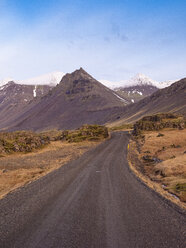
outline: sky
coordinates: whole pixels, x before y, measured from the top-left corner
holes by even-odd
[[[82,67],[97,79],[102,79],[114,81],[126,80],[138,73],[143,73],[155,80],[159,81],[179,79],[186,76],[186,0],[180,0],[90,0],[0,0],[0,79],[7,78],[12,78],[17,80],[31,78],[43,74],[55,71],[70,72]]]

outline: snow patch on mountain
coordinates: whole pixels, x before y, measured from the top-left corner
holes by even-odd
[[[1,87],[7,84],[9,82],[14,80],[11,78],[6,78],[1,80],[0,81],[0,87]]]
[[[163,88],[168,87],[177,81],[181,80],[179,79],[175,80],[172,80],[161,82],[158,83],[158,88]]]
[[[37,86],[35,84],[35,87],[33,91],[33,97],[35,98],[37,96],[36,89],[37,91]]]
[[[119,99],[121,100],[119,101],[125,102],[127,104],[129,103],[123,98],[114,93],[113,94]]]

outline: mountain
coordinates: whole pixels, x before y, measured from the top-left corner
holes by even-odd
[[[158,84],[157,82],[142,74],[137,74],[136,76],[125,82],[124,86],[119,87],[114,89],[117,93],[117,94],[126,99],[129,103],[133,103],[137,102],[142,99],[148,96],[149,96],[159,89],[158,88],[156,85]]]
[[[51,73],[45,74],[40,76],[24,80],[22,80],[16,81],[20,84],[26,84],[30,85],[28,84],[35,85],[48,85],[55,86],[60,82],[62,78],[65,74],[62,72],[53,72]]]
[[[160,89],[151,95],[143,99],[136,103],[128,105],[121,110],[115,114],[114,118],[112,118],[113,122],[115,118],[115,123],[112,125],[119,125],[123,123],[129,123],[134,122],[139,119],[146,115],[169,112],[182,114],[186,116],[186,78],[174,83],[170,86],[163,89]]]
[[[17,84],[12,81],[11,81],[5,85],[1,86],[0,87],[0,120],[1,126],[6,126],[7,123],[12,121],[18,114],[22,113],[23,109],[31,102],[36,98],[38,99],[48,93],[52,88],[51,86],[45,85],[21,85]]]
[[[0,80],[0,86],[6,85],[8,82],[12,81],[18,84],[29,85],[44,85],[55,86],[60,82],[62,78],[65,74],[66,73],[60,72],[53,72],[49,73],[35,77],[23,80],[15,80],[11,78],[7,78],[7,79]]]
[[[114,90],[116,90],[120,88],[127,88],[135,86],[148,85],[153,86],[159,89],[164,88],[169,86],[173,83],[179,80],[172,80],[160,82],[153,80],[147,76],[141,73],[138,73],[133,77],[128,80],[116,81],[115,82],[107,80],[101,80],[99,81],[105,85],[105,86],[110,88]]]
[[[123,97],[127,101],[130,103],[134,103],[137,102],[146,97],[149,96],[158,90],[158,88],[154,86],[150,85],[135,85],[137,86],[123,87],[125,88],[121,87],[116,89],[115,90],[119,96]]]
[[[137,102],[146,97],[149,96],[161,88],[164,88],[171,85],[174,81],[160,82],[155,81],[148,77],[143,74],[137,74],[137,75],[124,83],[124,86],[118,87],[114,89],[117,93],[119,95],[127,100],[128,102],[133,103]]]
[[[158,87],[157,86],[158,82],[155,81],[143,74],[140,73],[136,75],[127,81],[126,81],[124,86],[127,87],[135,86],[138,85],[138,86],[143,85],[149,85]]]
[[[32,102],[25,107],[21,114],[16,116],[13,121],[5,123],[0,122],[0,128],[4,128],[8,126],[10,130],[16,130],[29,129],[39,131],[37,130],[52,129],[71,129],[76,128],[84,124],[103,124],[108,121],[113,114],[120,108],[126,105],[125,100],[118,96],[115,92],[101,84],[81,68],[70,74],[66,74],[62,79],[60,83],[47,94],[43,97]]]

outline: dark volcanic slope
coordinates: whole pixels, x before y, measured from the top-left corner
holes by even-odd
[[[151,95],[158,90],[158,88],[152,85],[146,84],[139,84],[141,85],[136,85],[128,87],[120,87],[115,89],[116,93],[125,99],[130,103],[133,102],[131,103],[137,102],[146,97]]]
[[[185,241],[186,219],[184,213],[179,212],[156,194],[145,186],[130,172],[127,162],[127,153],[128,135],[120,132],[113,134],[111,139],[85,154],[79,159],[66,165],[42,178],[20,189],[9,195],[0,201],[0,247],[3,248],[185,248]]]
[[[30,108],[30,107],[18,118],[13,126],[12,130],[21,129],[27,129],[38,130],[58,128],[63,129],[69,129],[76,128],[84,124],[102,124],[109,120],[111,114],[115,112],[117,108],[125,105],[125,103],[118,98],[113,91],[107,88],[93,78],[81,68],[81,69],[76,71],[71,74],[66,74],[58,85],[44,97],[37,104]]]
[[[119,123],[120,122],[126,122],[128,123],[133,122],[137,120],[146,115],[158,113],[163,112],[167,112],[178,113],[182,114],[186,116],[186,78],[184,78],[168,87],[157,91],[150,96],[145,98],[137,103],[128,105],[121,110],[119,114],[119,111],[112,120],[117,120],[115,119],[120,117]]]
[[[0,127],[6,127],[8,123],[11,123],[19,114],[23,112],[24,108],[34,100],[34,98],[39,98],[49,92],[52,87],[51,86],[43,85],[36,85],[38,86],[30,85],[23,85],[17,84],[13,82],[9,82],[9,83],[5,85],[0,87]]]

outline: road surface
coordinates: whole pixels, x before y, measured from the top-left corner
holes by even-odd
[[[186,221],[185,214],[178,211],[155,193],[149,189],[135,177],[128,167],[127,158],[128,133],[123,132],[112,133],[112,138],[86,153],[82,157],[75,161],[69,163],[59,169],[36,181],[31,183],[9,195],[0,201],[0,247],[3,248],[116,248],[185,248]]]

